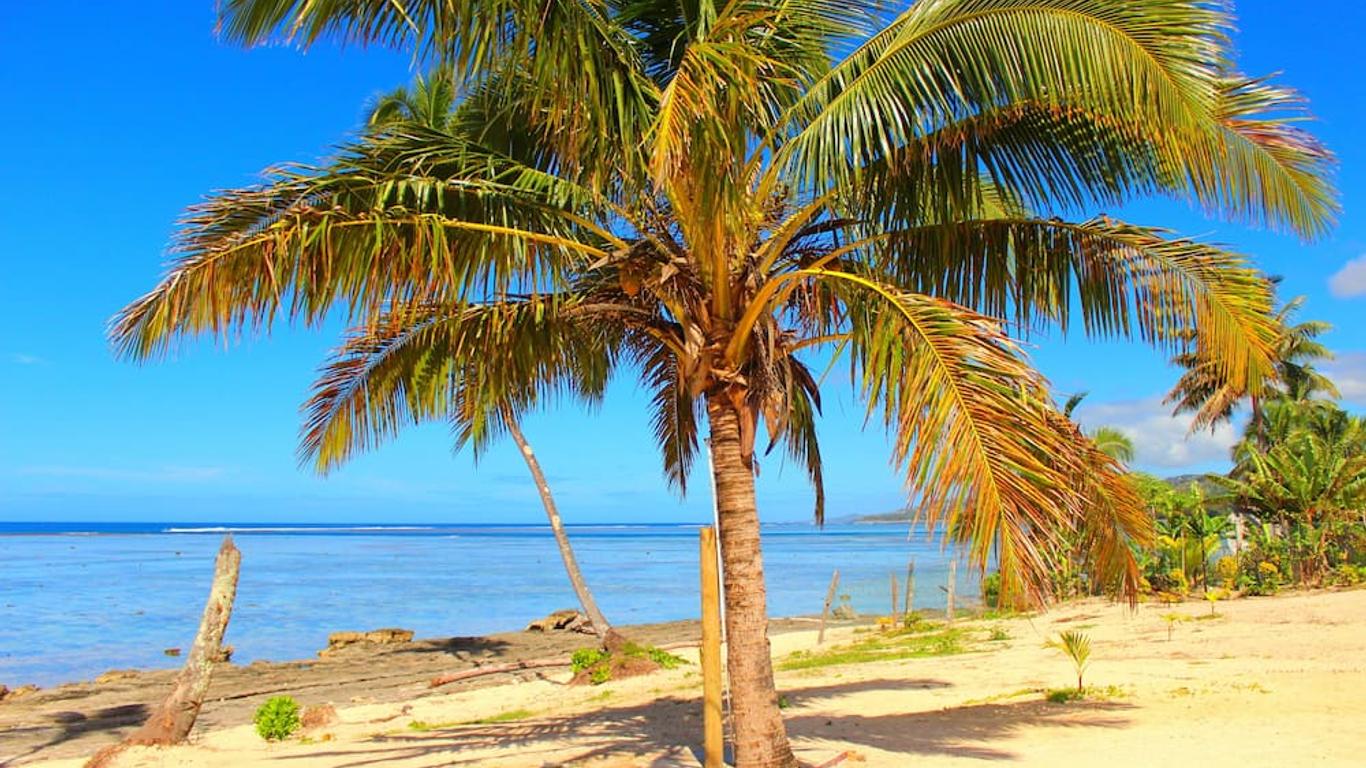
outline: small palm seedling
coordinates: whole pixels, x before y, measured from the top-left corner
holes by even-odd
[[[1217,601],[1224,598],[1226,594],[1224,590],[1215,588],[1216,589],[1206,589],[1204,596],[1205,600],[1209,602],[1210,606],[1210,617],[1217,616],[1215,608]]]
[[[1085,633],[1073,630],[1069,630],[1060,634],[1058,640],[1050,642],[1049,646],[1059,649],[1072,661],[1077,674],[1077,692],[1079,696],[1084,690],[1083,679],[1084,673],[1088,665],[1091,651],[1091,640]]]
[[[1190,617],[1184,614],[1176,612],[1170,612],[1161,616],[1162,619],[1167,622],[1168,638],[1168,642],[1171,641],[1175,624],[1178,622],[1188,621]]]

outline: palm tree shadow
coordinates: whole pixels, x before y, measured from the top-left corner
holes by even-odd
[[[106,707],[88,715],[77,711],[60,711],[49,714],[47,723],[19,730],[27,731],[35,735],[49,730],[51,734],[46,740],[33,746],[24,752],[8,758],[0,757],[0,768],[17,763],[52,747],[93,734],[112,734],[119,738],[130,729],[144,722],[149,715],[149,708],[144,703]],[[18,732],[10,733],[15,736],[23,735]]]
[[[956,707],[937,711],[875,716],[839,716],[808,715],[787,719],[789,732],[795,736],[844,741],[899,754],[944,755],[990,760],[1018,760],[1018,754],[993,746],[1025,727],[1076,728],[1121,728],[1130,722],[1127,718],[1097,713],[1115,713],[1130,709],[1132,705],[1113,702],[1084,702],[1061,705],[1039,699],[1006,704],[986,704]]]
[[[278,755],[277,760],[315,760],[349,768],[385,764],[391,761],[440,758],[442,765],[478,764],[489,756],[470,753],[515,745],[516,755],[529,761],[573,764],[604,756],[635,756],[645,765],[662,753],[696,746],[701,739],[700,698],[686,695],[664,697],[642,705],[608,707],[571,716],[513,722],[439,726],[423,732],[400,730],[374,735],[352,748],[340,747],[324,752]],[[1026,701],[1008,704],[984,704],[937,711],[875,716],[798,715],[786,718],[790,734],[797,738],[842,741],[901,754],[939,754],[998,760],[1017,759],[1017,754],[991,746],[1025,727],[1122,727],[1130,721],[1112,714],[1130,709],[1131,705],[1109,702],[1085,702],[1060,705],[1042,701]],[[820,700],[864,692],[910,690],[950,687],[948,682],[930,679],[889,681],[874,680],[785,691],[789,701],[816,705]]]

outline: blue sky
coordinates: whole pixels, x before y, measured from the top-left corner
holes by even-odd
[[[3,255],[0,298],[0,520],[537,521],[542,513],[513,447],[497,446],[477,467],[468,453],[453,457],[444,427],[421,427],[324,479],[295,467],[297,407],[338,329],[280,331],[225,348],[210,342],[188,345],[171,361],[142,366],[114,360],[104,339],[104,323],[118,308],[155,284],[177,214],[209,190],[252,182],[272,162],[316,159],[357,124],[366,100],[409,79],[408,57],[382,51],[319,46],[305,54],[285,46],[241,50],[216,41],[211,0],[90,4],[59,22],[40,4],[15,4],[0,23],[0,67],[8,103],[0,124]],[[1333,368],[1352,408],[1366,407],[1366,140],[1357,136],[1366,117],[1366,88],[1356,51],[1366,14],[1354,1],[1324,0],[1303,11],[1269,0],[1240,2],[1240,62],[1249,73],[1275,72],[1308,95],[1319,121],[1312,127],[1339,155],[1344,216],[1331,236],[1315,243],[1204,219],[1183,205],[1153,202],[1110,213],[1232,245],[1285,279],[1285,294],[1310,297],[1304,315],[1334,323],[1328,342],[1341,356]],[[525,428],[546,467],[569,522],[700,520],[710,516],[707,478],[697,474],[691,497],[682,503],[664,488],[641,397],[623,380],[597,413],[566,406],[528,419]],[[1233,429],[1185,438],[1186,422],[1170,418],[1158,401],[1177,375],[1161,356],[1135,344],[1036,339],[1030,353],[1061,392],[1090,391],[1082,422],[1114,424],[1131,433],[1139,444],[1139,468],[1163,474],[1223,468]],[[905,494],[878,430],[862,431],[862,411],[837,376],[832,376],[822,432],[832,517],[899,507]],[[799,470],[764,461],[759,500],[766,520],[806,520],[811,500]]]

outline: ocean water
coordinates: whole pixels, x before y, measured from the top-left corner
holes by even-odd
[[[419,637],[475,635],[514,630],[551,611],[576,605],[548,526],[402,526],[106,524],[0,523],[0,683],[47,685],[90,678],[108,669],[174,667],[181,661],[162,654],[167,647],[188,648],[196,630],[222,534],[230,529],[243,556],[237,601],[225,642],[235,647],[234,661],[306,659],[325,646],[329,632],[395,626],[413,629]],[[841,571],[841,591],[860,612],[888,612],[891,572],[903,577],[909,559],[916,561],[918,608],[942,608],[948,555],[922,533],[902,525],[809,526],[772,524],[763,531],[770,614],[776,616],[819,613],[833,570]],[[569,525],[569,534],[586,577],[606,616],[619,625],[698,617],[697,525]],[[976,578],[960,576],[959,593],[969,599],[977,593]]]

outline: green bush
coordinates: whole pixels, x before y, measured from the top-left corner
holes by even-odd
[[[982,579],[981,589],[983,605],[989,608],[1000,608],[1001,576],[999,572],[989,574]]]
[[[614,656],[603,648],[583,648],[576,651],[571,655],[571,667],[575,676],[587,670],[589,674],[589,682],[595,685],[607,682],[615,677],[616,668],[630,659],[648,658],[663,669],[672,669],[689,662],[685,659],[653,646],[643,646],[628,642],[621,649],[619,656]]]
[[[577,649],[571,656],[571,666],[573,673],[577,674],[587,669],[594,667],[610,658],[608,653],[604,648],[589,648]]]
[[[258,734],[267,741],[278,741],[287,738],[300,727],[299,705],[291,696],[275,696],[266,701],[255,713],[253,719]]]

